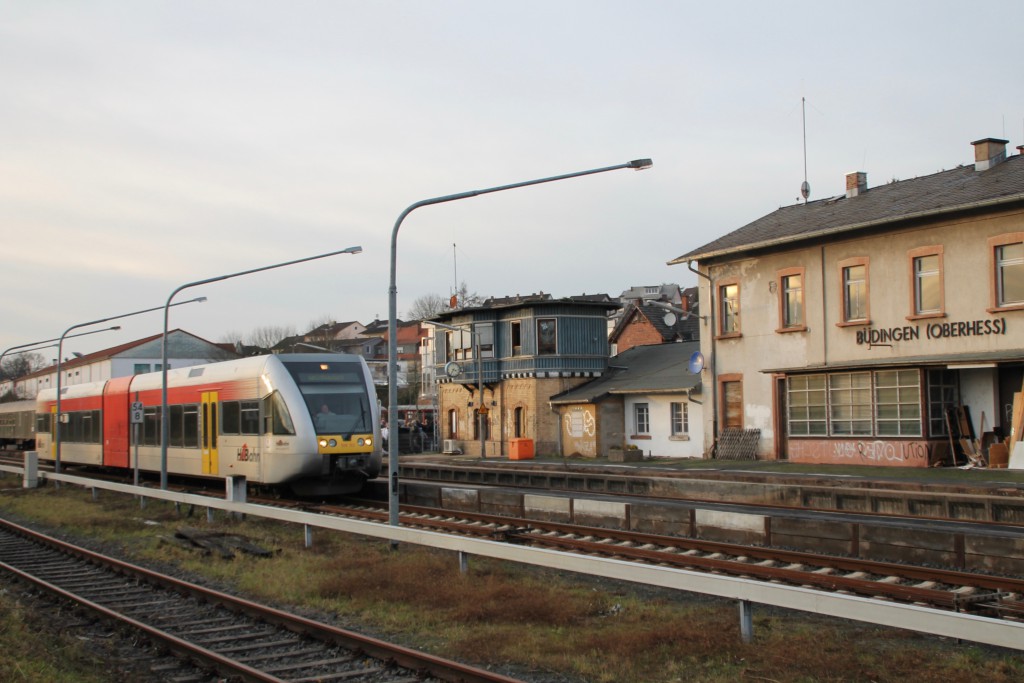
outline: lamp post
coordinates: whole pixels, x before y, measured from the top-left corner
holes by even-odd
[[[247,270],[230,274],[222,275],[184,284],[172,291],[164,307],[164,317],[162,341],[162,357],[161,410],[160,416],[161,430],[161,489],[165,490],[168,484],[167,465],[167,448],[169,429],[169,422],[166,418],[168,398],[167,393],[168,367],[168,350],[167,346],[169,314],[169,308],[174,304],[170,303],[176,295],[187,288],[208,284],[246,275],[320,259],[341,254],[357,254],[362,252],[362,246],[354,246],[345,249]]]
[[[397,286],[396,281],[397,259],[397,239],[399,230],[404,219],[413,211],[421,207],[465,199],[491,193],[623,169],[644,170],[654,165],[651,159],[638,159],[625,163],[538,179],[421,200],[410,205],[397,218],[392,231],[390,253],[388,374],[389,423],[397,405]],[[399,521],[398,478],[398,440],[389,439],[389,524],[396,527]]]
[[[61,402],[62,348],[64,339],[68,337],[68,333],[72,330],[97,324],[160,310],[160,306],[150,308],[100,319],[71,326],[60,337],[58,343],[57,374],[57,389],[56,409],[57,425],[55,431],[55,471],[60,473],[60,462],[61,440],[60,436],[61,410]],[[205,297],[191,300],[179,303],[180,305],[196,302],[205,301]],[[109,329],[115,330],[120,329],[119,325]]]
[[[54,339],[44,340],[34,342],[10,347],[0,353],[0,368],[2,368],[2,361],[5,356],[12,351],[19,350],[22,354],[36,351],[48,348],[57,347],[59,343],[49,343],[52,342],[60,342],[59,337]],[[66,336],[66,338],[72,338],[94,334],[107,331],[118,330],[120,326],[113,326],[113,327],[90,331]],[[14,378],[12,378],[12,392],[14,388]]]

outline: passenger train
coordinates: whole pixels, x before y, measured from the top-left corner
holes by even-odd
[[[299,496],[327,496],[355,492],[380,473],[382,456],[379,409],[369,368],[362,356],[326,353],[259,356],[167,371],[168,434],[166,471],[170,474],[213,479],[242,474],[249,483],[284,488]],[[137,462],[141,471],[158,472],[162,470],[161,439],[162,373],[156,372],[61,388],[60,463],[132,469]],[[42,460],[55,460],[56,390],[41,390],[35,405],[35,446]]]

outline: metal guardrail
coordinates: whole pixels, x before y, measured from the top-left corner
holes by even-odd
[[[473,555],[659,587],[711,595],[740,601],[741,634],[748,640],[752,627],[751,604],[762,604],[1019,650],[1024,650],[1024,623],[1015,622],[804,588],[610,559],[584,556],[481,539],[446,535],[441,533],[247,503],[179,492],[149,488],[41,471],[37,477],[88,488],[108,490],[144,498],[151,498],[304,525],[309,540],[309,528],[321,528],[388,540],[394,543],[409,543]],[[238,495],[239,482],[229,479],[226,486],[229,498]],[[0,465],[0,471],[23,475],[26,469]]]

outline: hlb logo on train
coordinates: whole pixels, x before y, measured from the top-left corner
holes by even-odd
[[[250,451],[247,444],[243,444],[237,451],[237,460],[240,462],[259,462],[259,452],[255,450]]]

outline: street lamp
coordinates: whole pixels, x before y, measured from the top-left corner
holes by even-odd
[[[161,422],[161,489],[165,490],[168,484],[167,467],[167,447],[169,431],[169,421],[167,417],[167,408],[168,350],[167,345],[169,314],[169,308],[173,305],[171,301],[181,291],[188,288],[221,281],[250,274],[311,261],[341,254],[357,254],[362,252],[362,246],[354,246],[345,249],[285,262],[214,277],[181,285],[170,294],[164,307],[164,320],[162,340],[162,371],[160,424]]]
[[[57,371],[57,389],[56,411],[57,425],[55,429],[55,472],[60,473],[61,431],[60,427],[61,421],[61,402],[62,348],[64,339],[68,337],[68,333],[72,330],[97,324],[160,310],[160,306],[100,319],[71,326],[60,336],[58,344]],[[188,301],[182,302],[178,305],[206,301],[205,296]],[[114,326],[110,330],[119,330],[120,326]]]
[[[651,159],[638,159],[626,163],[532,180],[479,190],[475,190],[422,200],[407,207],[398,217],[392,231],[390,253],[388,374],[389,422],[397,405],[397,286],[396,281],[397,259],[397,239],[399,230],[404,219],[413,211],[421,207],[475,197],[480,195],[623,169],[644,170],[654,165]],[[399,523],[398,476],[398,439],[389,439],[389,524],[396,527]]]
[[[57,347],[58,343],[49,343],[52,342],[59,342],[59,338],[53,338],[55,339],[43,340],[20,345],[12,346],[0,353],[0,368],[2,368],[2,361],[5,356],[12,351],[19,350],[21,354],[37,351],[48,348]],[[113,327],[89,331],[67,336],[66,338],[72,338],[94,334],[107,331],[118,330],[120,326]],[[12,392],[14,388],[14,378],[12,378]]]

